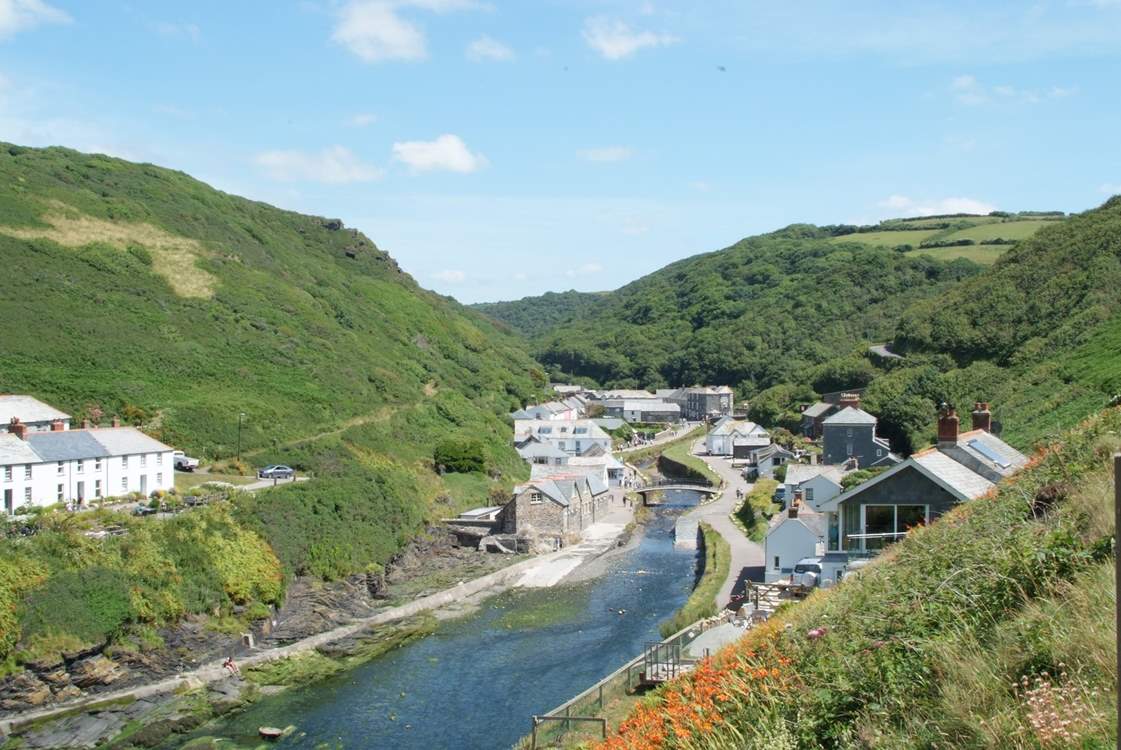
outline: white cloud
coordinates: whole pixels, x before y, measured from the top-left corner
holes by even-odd
[[[355,127],[359,128],[368,126],[374,124],[378,121],[378,115],[371,113],[358,113],[346,119],[346,124],[351,127]]]
[[[1020,89],[1006,84],[987,86],[970,74],[955,76],[951,81],[949,88],[952,95],[958,103],[969,106],[983,105],[992,102],[1016,102],[1026,104],[1037,104],[1046,100],[1064,98],[1075,94],[1077,89],[1068,87],[1054,86],[1042,92],[1031,89]]]
[[[365,62],[373,63],[391,60],[413,61],[426,59],[428,55],[425,35],[420,27],[402,16],[400,10],[409,8],[438,13],[486,7],[472,0],[350,0],[339,10],[331,39],[346,48]]]
[[[73,20],[69,14],[40,0],[0,0],[0,40],[21,31],[31,29],[42,24],[58,24],[69,23]]]
[[[157,22],[154,26],[155,31],[162,36],[171,37],[185,38],[197,43],[201,37],[201,30],[196,24],[187,23]]]
[[[594,262],[589,262],[578,267],[566,270],[565,275],[570,278],[574,278],[582,276],[586,276],[595,275],[603,272],[603,268],[601,264]]]
[[[274,179],[285,181],[311,181],[337,184],[370,181],[380,178],[383,173],[381,169],[363,162],[348,149],[342,146],[336,145],[315,153],[293,150],[278,150],[263,152],[255,157],[254,162]]]
[[[892,195],[878,203],[879,207],[884,208],[897,215],[902,214],[909,216],[925,216],[960,213],[981,214],[987,214],[997,209],[994,205],[975,199],[964,197],[950,197],[926,200],[917,200],[903,195]]]
[[[468,46],[466,52],[468,59],[475,61],[507,61],[515,59],[515,53],[511,48],[487,35],[483,35],[471,42]]]
[[[702,180],[692,180],[687,184],[690,188],[699,192],[709,192],[712,188],[711,184]]]
[[[604,17],[594,17],[586,20],[583,31],[583,36],[587,44],[607,60],[617,60],[627,57],[644,48],[670,45],[676,43],[679,39],[669,34],[632,30],[625,22]]]
[[[431,141],[417,141],[395,142],[392,147],[393,159],[407,165],[415,172],[435,171],[440,170],[462,173],[471,173],[486,165],[487,161],[483,155],[471,152],[461,138],[453,134],[444,134]]]
[[[1112,195],[1121,194],[1121,183],[1104,183],[1099,186],[1099,191],[1100,193],[1112,196]]]
[[[609,146],[579,150],[577,153],[581,159],[592,162],[619,162],[628,159],[634,154],[630,148],[622,146]]]
[[[467,277],[466,273],[460,270],[446,269],[433,274],[433,278],[439,281],[450,284],[459,284],[465,282]]]

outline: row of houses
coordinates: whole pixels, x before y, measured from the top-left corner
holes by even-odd
[[[608,416],[618,417],[630,422],[661,422],[715,420],[733,415],[734,397],[732,389],[727,386],[696,386],[649,391],[640,389],[619,389],[587,390],[575,385],[556,384],[552,387],[561,396],[566,398],[584,397],[587,403],[600,405]]]
[[[956,505],[983,496],[1026,464],[1028,458],[992,433],[992,415],[987,403],[974,404],[971,429],[961,433],[956,411],[946,406],[939,413],[937,444],[907,458],[870,464],[888,467],[874,478],[845,490],[842,479],[857,468],[857,463],[807,465],[789,464],[784,482],[787,500],[787,508],[773,519],[765,541],[766,577],[770,581],[790,573],[799,560],[812,557],[820,558],[823,579],[839,581],[853,562],[873,556],[915,527],[927,524]],[[870,456],[875,456],[876,444],[872,444]],[[849,439],[846,433],[841,433],[842,442]],[[823,434],[828,442],[830,434],[827,429]]]
[[[132,427],[122,426],[115,417],[109,427],[92,426],[88,421],[72,429],[70,416],[32,397],[23,395],[0,395],[0,492],[5,513],[11,516],[17,508],[62,503],[84,505],[92,500],[122,496],[137,492],[147,495],[154,491],[168,491],[174,486],[174,460],[172,448]]]

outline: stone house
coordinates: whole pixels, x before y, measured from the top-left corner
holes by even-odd
[[[877,418],[859,407],[859,395],[841,402],[842,407],[822,422],[822,463],[838,465],[856,463],[855,469],[897,464],[901,459],[891,452],[890,445],[887,440],[876,435]]]
[[[558,473],[547,475],[533,477],[529,481],[514,488],[513,496],[498,515],[498,525],[503,533],[535,537],[552,537],[562,544],[575,537],[607,513],[610,495],[607,487],[592,476],[576,473]]]

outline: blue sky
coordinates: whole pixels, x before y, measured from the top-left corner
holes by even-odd
[[[84,0],[0,0],[0,139],[28,145],[61,145],[179,168],[225,190],[293,209],[340,218],[365,232],[423,285],[467,302],[515,298],[547,291],[612,289],[668,263],[794,222],[869,222],[892,216],[963,210],[1087,209],[1121,189],[1121,0],[1063,0],[1059,2],[636,2],[620,0],[351,0],[161,3]]]

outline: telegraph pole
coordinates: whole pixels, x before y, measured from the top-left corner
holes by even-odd
[[[1115,519],[1114,546],[1115,570],[1115,586],[1117,585],[1116,581],[1121,581],[1121,557],[1118,553],[1118,532],[1121,528],[1121,453],[1115,453],[1114,458]],[[1117,626],[1116,635],[1118,646],[1118,653],[1117,657],[1119,673],[1121,676],[1121,599],[1117,599],[1115,590],[1116,622]],[[1117,712],[1118,720],[1121,721],[1121,691],[1118,691],[1117,704]],[[1121,736],[1119,736],[1117,746],[1121,750]]]

